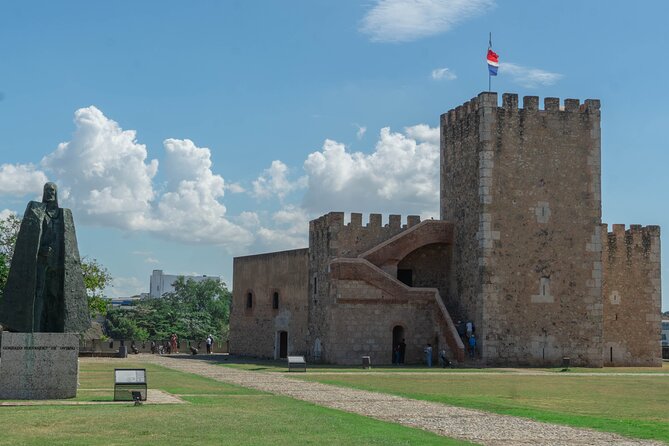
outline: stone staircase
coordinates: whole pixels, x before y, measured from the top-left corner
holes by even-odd
[[[394,303],[421,300],[431,302],[437,308],[434,317],[439,329],[440,343],[447,345],[451,352],[451,358],[455,359],[459,364],[465,360],[465,347],[460,338],[451,317],[443,303],[441,296],[436,288],[429,288],[409,287],[379,267],[364,258],[358,258],[338,258],[333,260],[330,265],[331,278],[341,280],[362,280],[380,290],[380,300]]]

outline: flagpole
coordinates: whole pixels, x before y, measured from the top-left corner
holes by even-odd
[[[492,47],[492,42],[491,31],[489,34],[489,51]],[[489,88],[488,92],[491,92],[491,75],[490,71],[488,71],[489,75]]]

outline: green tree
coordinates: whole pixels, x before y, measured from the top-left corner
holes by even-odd
[[[111,284],[112,277],[107,268],[102,265],[95,259],[89,259],[85,256],[81,262],[81,266],[84,279],[84,283],[87,291],[89,309],[92,318],[100,314],[105,314],[108,308],[109,302],[104,293],[105,288]]]
[[[11,261],[14,251],[16,240],[20,226],[21,220],[14,214],[10,214],[3,219],[0,219],[0,297],[1,299],[8,276]]]
[[[175,291],[164,296],[176,303],[181,310],[182,316],[181,335],[193,340],[206,338],[208,334],[215,334],[220,338],[226,333],[229,322],[229,310],[231,295],[224,282],[215,280],[195,281],[191,279],[186,280],[180,276],[174,284]]]
[[[105,328],[109,336],[114,339],[125,340],[131,340],[144,341],[149,339],[148,332],[143,328],[139,327],[134,317],[127,317],[134,311],[118,308],[108,310],[107,315]]]
[[[197,341],[203,340],[210,334],[219,339],[227,339],[231,294],[224,283],[216,280],[198,282],[180,277],[173,285],[176,291],[164,294],[162,298],[141,300],[130,310],[110,310],[107,314],[107,334],[112,337],[123,335],[128,336],[132,333],[136,337],[126,337],[125,339],[145,340],[137,336],[146,333],[149,339],[166,340],[172,333],[176,333],[179,338]],[[120,319],[127,319],[123,323]]]

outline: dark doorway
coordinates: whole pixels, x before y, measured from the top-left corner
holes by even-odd
[[[279,359],[283,359],[287,358],[288,348],[288,333],[285,331],[280,331],[279,334]]]
[[[404,327],[398,325],[393,328],[392,355],[392,364],[400,364],[404,362],[404,353],[405,348],[404,339]]]
[[[413,286],[413,277],[412,270],[410,269],[398,269],[397,272],[397,279],[401,282],[408,286]]]

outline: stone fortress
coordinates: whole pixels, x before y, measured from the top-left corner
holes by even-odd
[[[473,320],[479,344],[479,364],[493,366],[556,366],[567,356],[578,366],[661,366],[660,327],[661,316],[660,227],[614,224],[611,231],[601,220],[600,100],[546,99],[541,110],[538,97],[526,96],[520,109],[516,94],[504,94],[500,108],[497,93],[486,92],[441,116],[440,219],[422,221],[416,216],[408,216],[404,225],[399,215],[390,215],[385,225],[380,214],[369,214],[369,222],[363,226],[362,214],[353,213],[346,224],[344,213],[332,212],[309,223],[309,248],[234,258],[230,353],[279,359],[289,354],[302,354],[310,360],[339,364],[359,364],[362,356],[370,356],[373,364],[391,363],[393,345],[406,339],[406,363],[421,362],[424,345],[431,343],[435,352],[446,348],[449,358],[464,362],[464,346],[453,321]]]

